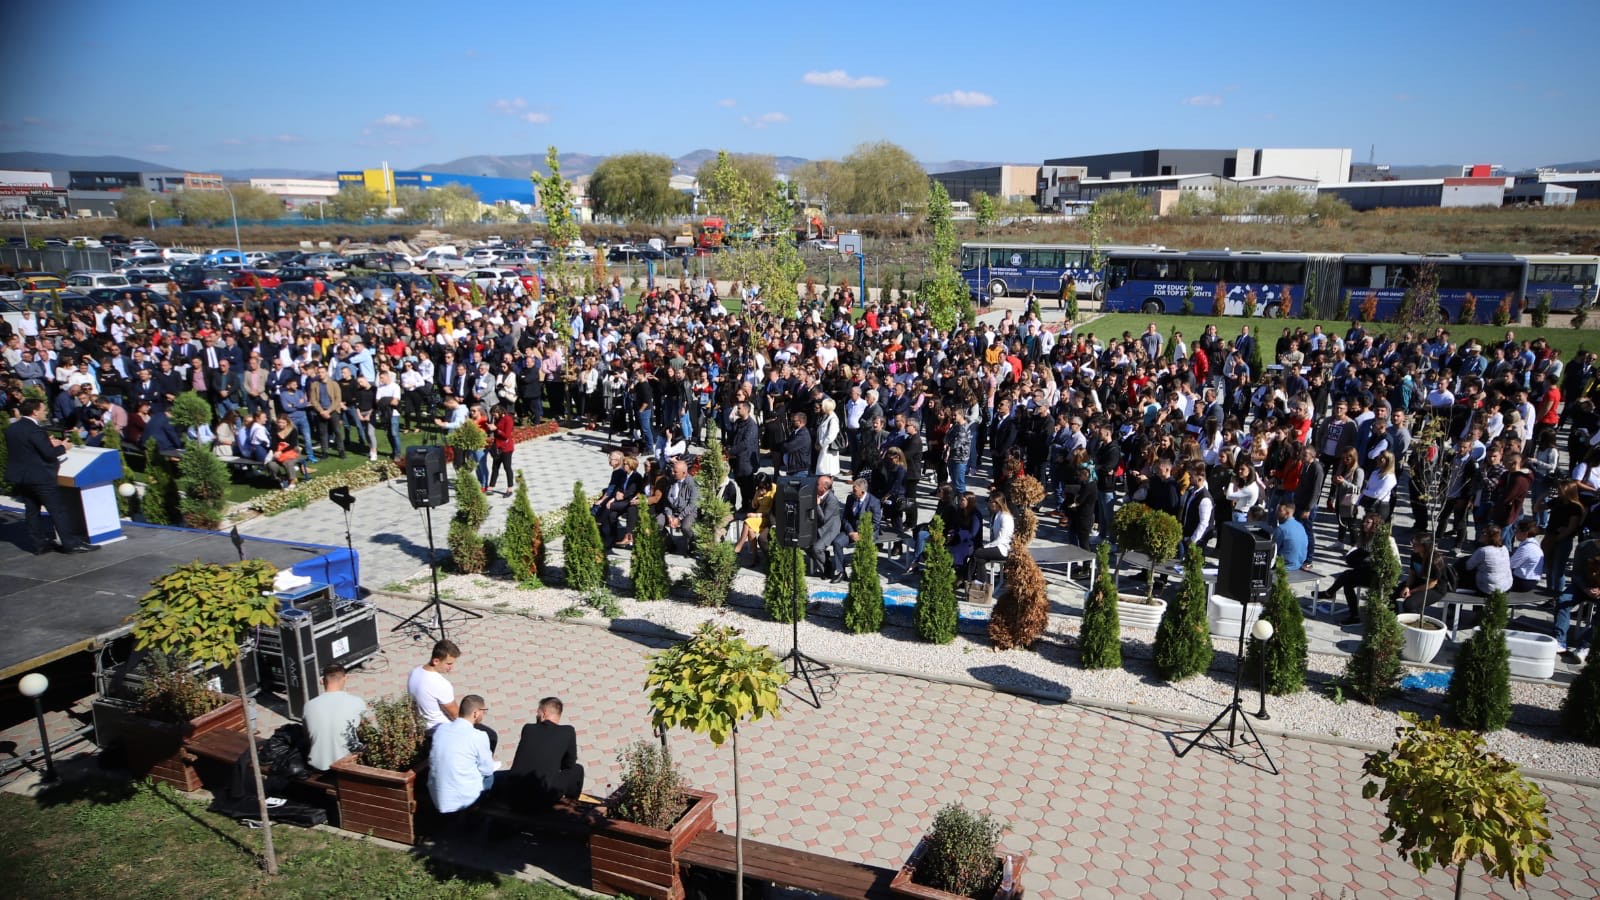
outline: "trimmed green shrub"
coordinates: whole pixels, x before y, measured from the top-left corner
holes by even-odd
[[[487,436],[474,420],[468,419],[464,423],[449,433],[446,439],[446,444],[456,451],[455,460],[458,465],[462,464],[463,453],[471,453],[484,449],[487,445]]]
[[[919,640],[946,645],[953,641],[958,631],[958,603],[955,591],[956,578],[952,558],[945,541],[945,525],[940,517],[936,516],[930,521],[928,541],[923,554],[923,575],[919,585],[914,614],[914,629]]]
[[[655,601],[667,599],[671,585],[665,558],[665,536],[653,516],[647,513],[640,516],[638,527],[636,531],[630,566],[630,574],[636,599],[643,601]]]
[[[805,582],[805,565],[803,551],[798,547],[772,546],[768,556],[768,571],[763,596],[766,611],[775,622],[788,623],[804,617],[807,601],[807,586]]]
[[[1374,587],[1365,592],[1363,606],[1363,634],[1361,644],[1346,663],[1345,679],[1352,693],[1362,699],[1375,704],[1396,689],[1403,671],[1401,654],[1404,644],[1404,637],[1391,601],[1400,573],[1399,562],[1393,551],[1390,538],[1390,523],[1384,522],[1379,525],[1371,545],[1376,549],[1371,559],[1375,568],[1376,580]]]
[[[1123,549],[1145,553],[1151,559],[1152,567],[1147,572],[1147,599],[1153,601],[1155,590],[1154,567],[1172,558],[1178,552],[1183,536],[1181,523],[1172,515],[1158,511],[1142,503],[1129,503],[1118,509],[1114,516],[1113,527],[1118,545]]]
[[[1265,689],[1276,696],[1304,691],[1307,666],[1308,645],[1302,609],[1290,589],[1287,571],[1283,558],[1279,556],[1276,561],[1276,577],[1262,613],[1263,617],[1273,625],[1274,635],[1269,641],[1263,642],[1251,637],[1247,643],[1246,672],[1260,678],[1263,651],[1265,654]]]
[[[177,395],[168,412],[168,417],[171,422],[180,432],[197,425],[212,423],[212,408],[202,395],[193,391],[184,391]]]
[[[117,451],[122,475],[114,482],[114,489],[120,489],[121,485],[134,481],[135,477],[123,451],[123,438],[120,430],[108,422],[103,434],[103,448]],[[130,513],[131,501],[118,492],[116,496],[120,516],[127,517]],[[0,441],[0,472],[4,472],[5,458],[4,441]],[[0,411],[0,432],[3,432],[7,419],[2,411]],[[0,481],[0,493],[6,486]]]
[[[1592,655],[1571,686],[1561,708],[1561,718],[1564,729],[1571,737],[1594,746],[1600,746],[1600,655]]]
[[[158,525],[178,525],[182,522],[181,499],[179,495],[173,463],[160,454],[154,440],[146,440],[146,474],[147,489],[144,501],[144,515],[147,522]]]
[[[513,502],[507,514],[504,531],[499,542],[498,553],[506,562],[514,579],[522,584],[537,583],[543,563],[543,542],[539,519],[531,507],[525,478],[519,473],[516,479],[516,488]]]
[[[606,587],[606,563],[598,523],[591,512],[591,505],[580,481],[574,483],[573,498],[566,509],[563,532],[563,549],[567,586],[581,592]]]
[[[871,513],[863,513],[859,526],[859,539],[855,544],[848,590],[843,602],[843,621],[846,631],[857,634],[881,631],[884,615],[882,586],[878,576],[874,523]]]
[[[714,427],[707,424],[710,429],[696,478],[700,491],[701,499],[693,535],[696,564],[691,577],[691,586],[699,606],[722,607],[727,603],[738,568],[737,554],[724,538],[733,510],[721,495],[722,486],[727,479],[728,467],[721,444]]]
[[[487,515],[487,504],[475,474],[469,469],[462,471],[457,480],[457,506],[447,533],[447,544],[450,549],[455,568],[460,572],[469,574],[483,572],[487,566],[487,557],[483,539],[477,530]]]
[[[1079,637],[1081,666],[1086,669],[1104,669],[1119,668],[1122,662],[1120,627],[1115,573],[1110,564],[1109,542],[1102,541],[1097,550],[1097,575],[1095,583],[1085,603],[1083,619]]]
[[[1476,632],[1462,647],[1457,656],[1449,688],[1449,701],[1452,714],[1459,725],[1481,732],[1491,732],[1506,727],[1511,716],[1509,648],[1506,642],[1506,629],[1509,618],[1508,599],[1504,592],[1496,591],[1489,596],[1484,615]]]
[[[1177,596],[1168,606],[1158,627],[1153,650],[1153,661],[1158,674],[1166,681],[1178,681],[1205,672],[1211,664],[1213,651],[1207,619],[1207,590],[1202,571],[1204,557],[1198,547],[1190,544],[1183,565],[1184,577]]]
[[[961,897],[987,897],[1000,886],[1002,872],[996,861],[998,843],[1005,827],[1001,821],[984,814],[973,813],[955,802],[941,808],[927,837],[928,848],[917,870],[918,880],[928,886]]]
[[[209,448],[195,441],[186,441],[185,451],[178,463],[177,487],[181,495],[180,509],[184,522],[190,527],[208,530],[215,530],[221,523],[226,506],[226,492],[229,482],[227,467]]]

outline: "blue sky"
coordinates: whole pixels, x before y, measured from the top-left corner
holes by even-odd
[[[332,170],[375,166],[384,159],[400,169],[476,154],[541,153],[547,145],[596,155],[642,149],[676,156],[701,147],[817,158],[839,157],[863,141],[893,140],[924,161],[967,159],[1036,162],[1048,157],[1157,147],[1348,146],[1358,161],[1413,163],[1493,162],[1515,167],[1600,158],[1600,80],[1591,77],[1600,3],[1354,2],[1335,5],[1237,2],[1198,8],[1191,3],[736,3],[703,8],[690,3],[370,2],[0,2],[8,88],[0,96],[0,149],[123,155],[198,169],[274,167]]]

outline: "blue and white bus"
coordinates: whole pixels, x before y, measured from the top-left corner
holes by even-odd
[[[966,243],[961,246],[961,274],[973,295],[987,294],[995,299],[1011,296],[1026,296],[1030,291],[1041,297],[1057,295],[1067,275],[1072,274],[1079,297],[1102,299],[1103,291],[1100,275],[1091,268],[1090,262],[1094,251],[1090,245],[1077,244]],[[1102,247],[1102,255],[1112,249]]]
[[[1600,255],[1553,254],[1526,254],[1521,256],[1527,262],[1527,284],[1522,295],[1530,308],[1538,305],[1545,294],[1550,296],[1552,309],[1558,311],[1570,311],[1595,305],[1597,298],[1597,283],[1600,279]]]
[[[1300,315],[1309,282],[1334,290],[1338,273],[1337,255],[1238,251],[1121,250],[1108,253],[1104,310],[1108,312],[1179,313],[1188,299],[1195,314],[1211,316],[1220,297],[1225,315],[1243,315],[1253,296],[1256,316]]]
[[[1362,307],[1369,299],[1376,298],[1375,322],[1391,320],[1397,314],[1407,289],[1414,285],[1424,267],[1432,266],[1437,276],[1440,313],[1447,321],[1456,322],[1469,295],[1474,301],[1474,322],[1491,323],[1497,307],[1509,298],[1514,318],[1520,298],[1526,297],[1527,263],[1522,257],[1509,254],[1470,254],[1346,254],[1341,258],[1339,308],[1342,316],[1349,319],[1362,319]]]

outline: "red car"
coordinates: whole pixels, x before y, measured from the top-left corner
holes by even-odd
[[[230,285],[235,288],[252,289],[269,289],[278,287],[281,283],[279,276],[269,271],[248,269],[241,271],[230,281]]]

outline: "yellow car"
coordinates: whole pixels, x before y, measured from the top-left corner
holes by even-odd
[[[64,280],[56,275],[45,273],[21,273],[15,277],[24,290],[29,292],[38,291],[46,292],[54,290],[65,290],[69,287]]]

